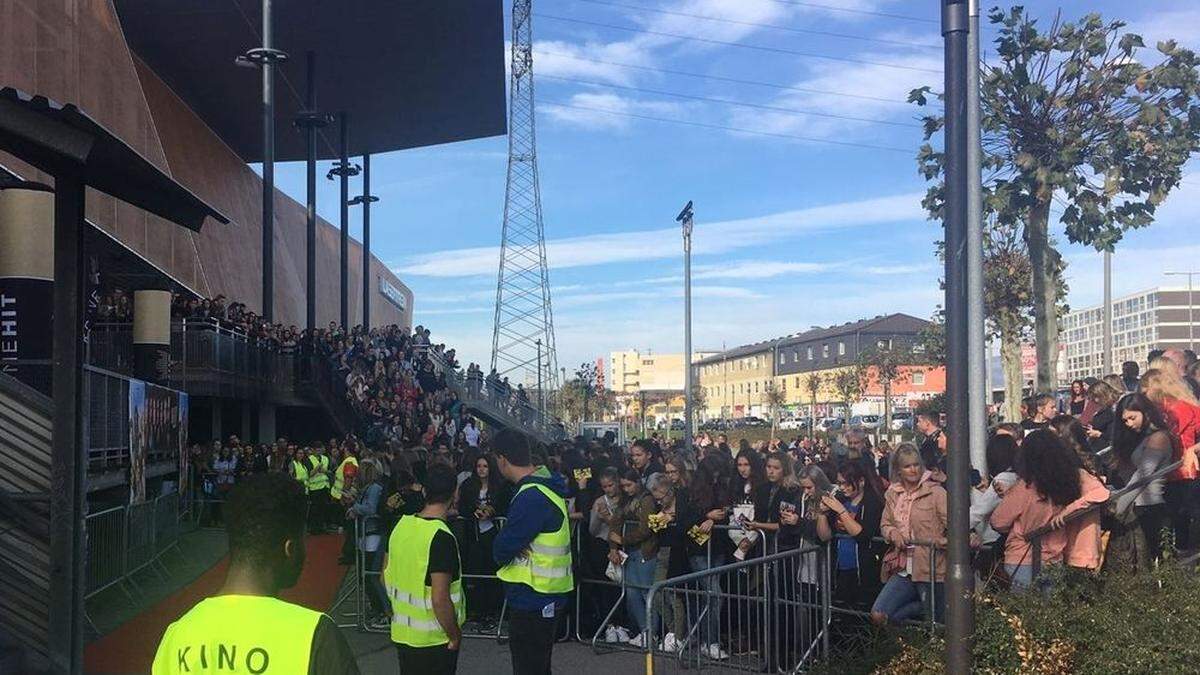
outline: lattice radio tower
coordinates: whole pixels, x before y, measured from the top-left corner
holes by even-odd
[[[502,376],[507,375],[512,384],[540,385],[543,392],[556,391],[558,386],[556,351],[538,173],[536,146],[531,17],[531,0],[514,0],[512,13],[511,62],[508,132],[509,150],[501,254],[498,277],[491,366]],[[530,399],[536,406],[537,400],[531,393]]]

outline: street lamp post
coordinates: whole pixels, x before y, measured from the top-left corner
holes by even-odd
[[[692,386],[693,380],[691,352],[691,277],[690,273],[691,241],[693,230],[693,201],[688,201],[675,220],[682,225],[684,257],[684,292],[685,320],[684,325],[685,407],[684,442],[686,451],[690,454],[693,448],[692,428],[693,420],[693,397]]]
[[[1168,276],[1186,276],[1188,280],[1188,336],[1189,350],[1194,352],[1195,348],[1194,341],[1194,325],[1193,276],[1200,275],[1200,271],[1168,271],[1163,273]]]

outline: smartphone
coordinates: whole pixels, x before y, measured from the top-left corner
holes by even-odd
[[[795,512],[796,508],[794,504],[784,501],[780,501],[780,512]]]

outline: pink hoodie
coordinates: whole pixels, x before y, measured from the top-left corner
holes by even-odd
[[[1005,564],[1032,564],[1031,545],[1025,538],[1025,534],[1043,526],[1060,513],[1066,515],[1075,511],[1108,500],[1109,490],[1093,475],[1080,469],[1081,495],[1078,500],[1060,509],[1041,497],[1033,487],[1020,480],[1006,492],[1001,503],[992,514],[990,520],[992,527],[998,531],[1008,533],[1004,556]],[[1041,556],[1043,563],[1065,562],[1069,565],[1091,569],[1098,567],[1100,537],[1099,512],[1095,512],[1069,523],[1066,527],[1050,531],[1042,537]]]

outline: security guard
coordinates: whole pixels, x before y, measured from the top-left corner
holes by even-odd
[[[324,445],[319,441],[311,448],[308,458],[308,477],[307,482],[309,506],[309,533],[323,533],[330,520],[329,467],[329,457],[325,453]]]
[[[552,474],[543,466],[534,466],[532,459],[532,440],[525,433],[512,429],[504,429],[494,436],[492,447],[497,456],[497,465],[503,476],[516,485],[515,494],[508,508],[506,525],[497,535],[493,545],[493,557],[499,566],[498,577],[504,582],[509,613],[509,641],[514,675],[543,675],[551,672],[551,658],[559,619],[574,587],[570,538],[570,522],[564,497],[566,485],[562,475]]]
[[[355,675],[359,673],[352,651],[336,625],[325,614],[280,600],[275,595],[297,582],[305,559],[304,530],[305,493],[295,481],[281,474],[256,474],[234,487],[227,504],[226,519],[230,558],[225,584],[215,596],[203,600],[168,627],[160,643],[152,667],[153,675],[201,674],[229,672],[275,675],[323,674]]]
[[[358,462],[351,445],[347,445],[345,457],[338,466],[333,477],[330,492],[330,498],[340,506],[345,487],[346,471],[346,466],[354,466],[353,474],[357,472]]]
[[[424,484],[425,506],[418,514],[401,517],[393,529],[388,546],[389,553],[383,575],[392,608],[391,637],[396,644],[401,675],[450,675],[456,671],[462,627],[466,614],[465,600],[462,587],[460,559],[457,542],[446,522],[446,515],[457,488],[456,474],[450,466],[435,463],[429,469]]]

